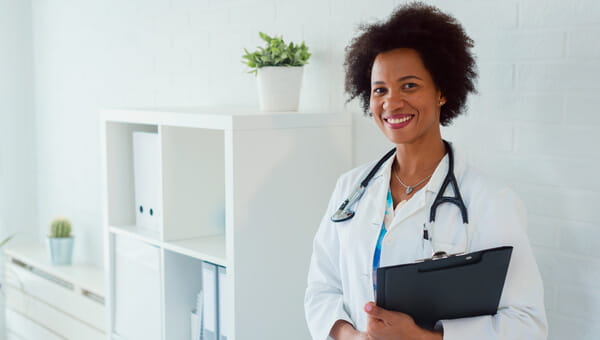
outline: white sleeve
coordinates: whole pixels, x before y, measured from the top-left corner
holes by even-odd
[[[325,212],[313,242],[313,249],[308,276],[308,284],[305,294],[304,304],[305,308],[305,315],[311,335],[314,340],[327,340],[332,327],[337,320],[344,320],[354,325],[344,306],[339,266],[339,241],[335,225],[330,219],[331,214],[336,210],[343,200],[339,191],[340,183],[339,180]]]
[[[483,339],[496,340],[504,339],[519,340],[536,340],[547,339],[547,324],[543,299],[544,294],[541,277],[530,246],[526,232],[526,212],[522,202],[510,189],[502,189],[494,198],[487,200],[476,207],[483,214],[477,214],[474,226],[476,230],[471,249],[476,250],[505,245],[514,246],[497,314],[493,316],[484,316],[441,321],[444,333],[443,340],[479,340]]]

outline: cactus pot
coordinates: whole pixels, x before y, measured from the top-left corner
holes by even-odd
[[[54,265],[70,265],[72,262],[72,255],[74,242],[74,238],[72,237],[56,238],[48,237],[49,250],[50,250],[51,263]]]

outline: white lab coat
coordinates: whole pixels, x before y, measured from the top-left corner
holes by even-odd
[[[409,263],[432,255],[432,249],[449,253],[468,252],[507,245],[514,247],[497,315],[441,321],[445,340],[484,340],[488,339],[527,340],[547,339],[547,324],[544,307],[542,281],[526,233],[526,215],[522,201],[509,189],[491,182],[465,163],[459,152],[455,152],[454,170],[462,197],[468,210],[468,237],[458,209],[454,204],[439,205],[435,222],[430,231],[434,242],[433,246],[423,238],[423,224],[428,221],[430,208],[447,172],[448,155],[443,158],[426,186],[420,190],[396,212],[383,241],[380,266]],[[361,331],[365,331],[367,319],[363,309],[365,302],[374,301],[372,273],[373,254],[384,216],[391,169],[394,157],[391,157],[374,176],[361,200],[354,207],[356,215],[348,221],[332,223],[330,217],[372,168],[375,162],[358,167],[340,177],[314,240],[312,257],[308,277],[308,285],[305,296],[305,311],[309,329],[314,340],[325,340],[336,320],[346,320]],[[449,185],[445,195],[453,195]]]

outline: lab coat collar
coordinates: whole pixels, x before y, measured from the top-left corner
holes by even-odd
[[[395,153],[396,155],[395,151],[394,154],[386,160],[378,170],[374,176],[372,180],[377,180],[386,179],[385,183],[389,183],[390,177],[390,173],[391,167],[395,159]],[[374,167],[375,163],[373,163]]]
[[[395,154],[385,161],[373,177],[367,188],[367,191],[371,190],[370,197],[374,198],[366,201],[367,206],[366,211],[370,211],[371,220],[370,221],[371,225],[376,226],[376,236],[383,219],[387,202],[387,192],[389,189],[391,171],[391,167],[395,158]]]

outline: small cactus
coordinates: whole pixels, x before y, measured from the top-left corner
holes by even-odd
[[[53,220],[50,226],[50,233],[49,238],[67,238],[71,236],[71,222],[66,218],[62,217],[58,217]]]

